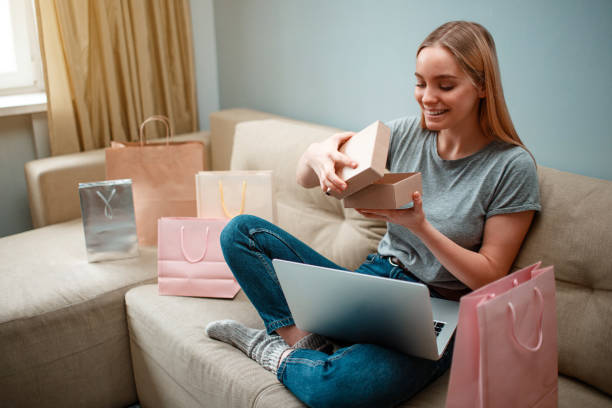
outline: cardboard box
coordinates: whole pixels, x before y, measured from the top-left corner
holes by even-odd
[[[339,199],[341,199],[353,194],[383,177],[385,170],[390,140],[390,129],[381,122],[377,121],[375,122],[353,136],[345,143],[340,147],[339,151],[347,155],[358,163],[358,167],[354,169],[349,167],[342,168],[338,174],[347,184],[347,189],[341,193],[333,192],[329,193]]]
[[[412,202],[412,194],[416,191],[422,192],[422,183],[421,172],[417,173],[387,173],[381,178],[370,185],[349,196],[344,198],[344,208],[377,209],[398,209],[403,207]]]

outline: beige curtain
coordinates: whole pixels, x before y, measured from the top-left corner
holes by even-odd
[[[176,134],[197,131],[197,122],[193,52],[189,0],[35,0],[48,99],[49,132],[51,153],[55,155],[99,148],[110,145],[110,140],[133,141],[138,139],[138,125],[150,115],[163,114],[170,118]],[[151,126],[147,134],[149,138],[163,136],[162,130]]]

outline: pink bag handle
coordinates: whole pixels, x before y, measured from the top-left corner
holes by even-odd
[[[170,124],[168,117],[161,115],[153,115],[148,118],[142,122],[139,128],[139,135],[140,145],[143,146],[146,142],[146,138],[144,134],[144,126],[148,123],[154,121],[159,121],[163,123],[166,129],[166,145],[169,145],[170,138],[174,136],[172,127]]]
[[[190,258],[187,253],[185,249],[184,242],[184,226],[181,226],[181,250],[184,257],[189,263],[195,263],[199,262],[205,257],[208,247],[208,245],[209,227],[206,227],[205,240],[204,250],[202,254],[199,258],[195,259]]]
[[[483,336],[479,335],[480,342],[479,347],[479,370],[480,374],[478,377],[478,385],[480,408],[484,408],[484,391],[483,376],[482,374],[484,370],[483,367],[483,342],[482,337]],[[476,308],[482,304],[492,299],[496,296],[493,292],[486,295],[477,303]]]
[[[532,347],[526,345],[519,340],[516,334],[516,314],[514,306],[512,302],[508,302],[508,307],[510,312],[511,322],[511,334],[512,338],[516,344],[525,350],[532,352],[536,352],[541,348],[543,341],[543,325],[544,303],[543,297],[541,291],[537,287],[533,287],[534,291],[536,294],[540,304],[540,314],[539,318],[538,323],[539,338],[536,346]]]

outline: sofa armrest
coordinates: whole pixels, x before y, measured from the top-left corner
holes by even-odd
[[[51,157],[30,161],[25,164],[25,171],[32,221],[35,228],[70,220],[81,217],[80,202],[78,191],[78,183],[105,180],[105,149],[99,149],[88,151]],[[180,141],[195,140],[203,142],[205,146],[204,169],[208,171],[210,160],[209,154],[210,138],[209,132],[203,131],[173,137],[173,141]],[[163,140],[158,139],[151,142],[159,142]]]
[[[104,149],[51,157],[30,161],[25,164],[25,172],[33,226],[36,228],[69,220],[80,217],[80,206],[77,185],[81,182],[104,180],[105,176],[105,156]]]

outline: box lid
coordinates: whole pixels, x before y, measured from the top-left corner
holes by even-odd
[[[361,131],[355,134],[339,148],[339,151],[345,154],[358,163],[358,168],[344,167],[338,171],[338,175],[347,183],[347,189],[340,193],[331,191],[330,194],[339,199],[346,197],[362,189],[383,177],[385,170],[390,140],[390,129],[380,121],[376,121]]]

